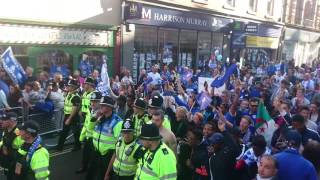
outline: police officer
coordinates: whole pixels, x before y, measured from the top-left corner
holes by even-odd
[[[152,116],[153,114],[159,110],[162,110],[163,102],[163,98],[160,96],[156,95],[152,97],[149,102],[148,112],[149,116],[149,121],[151,124]],[[164,118],[163,127],[169,130],[171,130],[171,125],[169,120],[166,115]]]
[[[84,93],[82,94],[81,101],[81,109],[79,113],[79,114],[83,120],[84,119],[86,118],[86,114],[91,110],[89,110],[90,104],[90,100],[91,96],[95,89],[96,84],[95,80],[91,77],[87,77],[85,80],[84,85]]]
[[[8,113],[1,117],[0,125],[1,129],[4,129],[3,135],[0,144],[0,166],[2,166],[6,175],[8,180],[11,180],[14,173],[14,168],[13,168],[15,164],[13,162],[15,156],[18,150],[24,142],[19,134],[19,130],[17,127],[17,114],[13,112]]]
[[[120,117],[114,112],[115,102],[112,98],[108,96],[104,96],[100,102],[100,110],[96,117],[92,117],[91,122],[89,126],[90,129],[93,128],[93,141],[94,151],[92,160],[89,165],[89,167],[86,178],[88,180],[93,180],[97,179],[99,180],[103,180],[110,160],[113,154],[115,149],[115,145],[117,141],[121,131],[122,121]]]
[[[81,101],[80,96],[79,96],[77,91],[79,87],[79,85],[78,81],[72,79],[68,81],[67,86],[67,95],[64,102],[64,116],[65,114],[64,120],[63,129],[60,135],[57,147],[55,148],[59,151],[62,151],[65,140],[69,132],[70,128],[72,128],[73,133],[75,141],[73,151],[79,150],[81,147],[80,140],[79,142],[80,130],[81,130],[79,124],[79,114],[78,114],[80,106]]]
[[[82,159],[82,164],[81,168],[76,171],[76,173],[82,173],[86,171],[90,160],[91,160],[93,151],[92,137],[93,129],[91,129],[89,128],[92,116],[93,117],[95,117],[99,110],[100,105],[99,104],[102,97],[102,95],[100,92],[96,91],[93,91],[90,98],[91,104],[91,105],[89,109],[91,109],[87,114],[86,112],[85,120],[80,136],[80,141],[84,143]]]
[[[135,131],[134,124],[131,119],[126,119],[123,123],[121,132],[122,136],[121,137],[118,141],[116,145],[116,151],[111,160],[109,164],[108,169],[105,176],[105,180],[110,180],[110,176],[113,168],[113,174],[111,179],[122,180],[133,180],[136,172],[139,157],[140,158],[142,158],[143,154],[142,145],[138,144],[135,138]]]
[[[23,124],[20,128],[20,134],[22,138],[25,142],[18,151],[18,153],[15,159],[14,175],[14,179],[29,180],[48,180],[50,172],[49,169],[49,153],[45,148],[41,146],[41,139],[38,134],[39,130],[39,126],[35,121],[30,120]]]
[[[147,123],[149,121],[148,114],[145,112],[147,105],[143,98],[140,98],[136,99],[133,105],[133,108],[134,112],[132,120],[133,120],[135,133],[135,134],[137,138],[140,134],[142,125]]]
[[[176,180],[177,176],[176,162],[176,158],[172,150],[168,146],[161,142],[161,137],[159,133],[159,130],[157,126],[153,124],[147,124],[142,127],[141,132],[140,139],[143,145],[147,150],[142,159],[138,165],[137,171],[136,173],[135,180]]]

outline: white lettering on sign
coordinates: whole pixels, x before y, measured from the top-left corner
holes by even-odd
[[[107,47],[112,45],[112,39],[113,33],[112,31],[96,30],[84,29],[62,28],[49,27],[39,26],[28,26],[18,25],[0,24],[0,43],[20,43],[43,44],[65,44],[84,45],[88,45],[103,46]]]
[[[146,8],[142,8],[142,19],[151,19],[151,9],[146,10]]]

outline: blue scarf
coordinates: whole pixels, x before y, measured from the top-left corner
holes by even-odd
[[[35,140],[32,144],[28,151],[26,159],[28,165],[30,165],[31,160],[34,153],[37,149],[41,143],[41,141],[42,141],[40,136],[37,136]]]

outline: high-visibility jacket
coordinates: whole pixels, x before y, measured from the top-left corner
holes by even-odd
[[[102,155],[106,155],[109,150],[113,150],[115,149],[115,145],[118,139],[121,132],[122,125],[122,121],[120,117],[114,113],[110,117],[99,120],[101,121],[95,122],[90,122],[90,130],[93,125],[94,127],[93,134],[92,139],[93,137],[93,143],[95,150],[99,152]]]
[[[83,93],[81,101],[81,112],[86,113],[90,112],[90,109],[89,108],[91,104],[90,100],[91,98],[91,96],[93,92],[94,91],[90,92],[87,91]]]
[[[48,149],[46,149],[40,145],[39,146],[33,154],[30,161],[30,165],[24,165],[27,167],[25,167],[27,172],[23,178],[25,180],[35,180],[33,179],[40,180],[49,180],[50,171],[49,170],[49,154],[47,150]],[[26,158],[28,152],[20,148],[17,152],[25,158]]]
[[[64,114],[69,115],[72,113],[73,104],[72,103],[72,99],[76,96],[80,96],[76,93],[68,93],[65,99],[64,104]]]
[[[133,119],[132,119],[134,123],[135,135],[137,138],[141,133],[141,129],[143,125],[150,121],[148,116],[149,115],[145,114],[141,116],[137,115],[139,114],[134,114],[133,117]]]
[[[116,149],[115,160],[113,164],[113,171],[119,176],[131,176],[135,175],[137,167],[138,161],[136,156],[135,155],[136,151],[142,147],[142,146],[137,143],[137,141],[134,141],[128,144],[127,144],[121,139],[117,142],[116,147]]]
[[[0,147],[5,146],[9,151],[12,150],[17,150],[21,147],[24,142],[24,141],[19,134],[19,130],[16,126],[12,131],[8,132],[3,132],[2,140],[0,142]]]
[[[92,122],[91,121],[92,117],[93,116],[91,115],[96,113],[92,110],[91,112],[86,113],[85,119],[81,132],[79,140],[82,141],[85,139],[87,139],[92,138],[93,134],[93,128],[91,128],[89,127]]]
[[[175,154],[173,152],[168,146],[161,142],[156,150],[152,151],[148,150],[144,155],[143,159],[139,162],[137,170],[135,177],[135,180],[176,180],[177,177],[176,160]]]

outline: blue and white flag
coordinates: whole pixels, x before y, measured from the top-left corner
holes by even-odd
[[[218,88],[224,85],[224,84],[236,70],[237,69],[237,65],[236,64],[232,64],[226,71],[224,75],[217,78],[212,82],[211,87]]]
[[[101,69],[101,82],[98,83],[97,90],[102,93],[103,96],[105,96],[109,94],[109,90],[111,90],[110,86],[110,82],[108,74],[107,63],[107,61],[105,57],[104,56],[103,63]]]
[[[208,93],[206,92],[201,92],[198,96],[197,100],[199,105],[200,105],[200,110],[203,110],[207,108],[210,104],[212,100],[212,99]]]
[[[23,68],[19,62],[16,59],[13,54],[11,47],[7,47],[9,48],[1,55],[2,60],[2,64],[5,70],[11,79],[14,83],[19,85],[22,86],[26,80],[27,79],[26,74]]]

